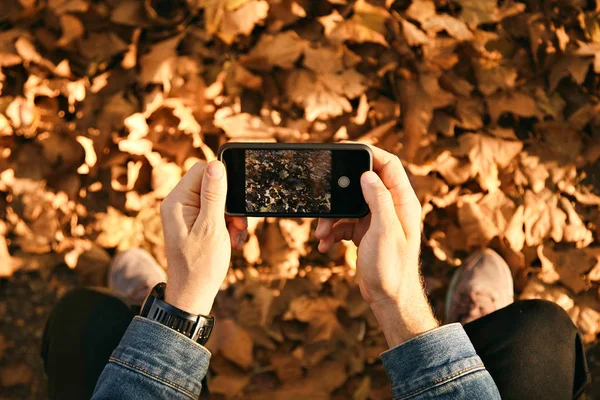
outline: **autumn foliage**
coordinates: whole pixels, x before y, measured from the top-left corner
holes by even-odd
[[[214,160],[217,147],[229,140],[304,142],[334,142],[348,139],[376,145],[401,156],[423,205],[423,272],[438,317],[443,319],[443,296],[452,272],[472,249],[488,246],[498,250],[512,267],[518,297],[551,299],[567,310],[589,343],[600,333],[600,248],[597,243],[600,236],[600,4],[595,1],[399,0],[2,0],[0,6],[0,276],[9,277],[18,270],[51,269],[63,263],[79,273],[82,284],[100,283],[111,254],[134,246],[148,249],[166,268],[158,206],[185,171],[198,161]],[[213,350],[211,390],[228,398],[239,396],[260,399],[381,399],[389,397],[389,385],[377,356],[386,348],[384,339],[354,283],[355,248],[342,244],[326,255],[319,255],[311,235],[313,220],[251,220],[250,236],[242,252],[237,252],[215,309],[219,321],[209,347]]]

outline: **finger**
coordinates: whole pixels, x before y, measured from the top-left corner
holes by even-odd
[[[172,195],[177,195],[183,197],[187,197],[188,200],[193,198],[189,196],[193,194],[194,203],[193,205],[199,205],[200,199],[200,194],[202,183],[202,178],[207,165],[206,162],[200,161],[195,164],[182,178],[171,192],[168,197]]]
[[[227,224],[227,229],[229,234],[231,245],[234,248],[241,250],[246,240],[248,233],[245,229],[238,229],[232,221]]]
[[[421,207],[415,192],[409,180],[407,173],[398,157],[381,149],[375,147],[371,147],[374,158],[374,169],[378,174],[384,184],[390,192],[393,199],[396,212],[407,237],[420,237],[421,215]]]
[[[226,221],[227,227],[230,237],[232,247],[239,249],[241,249],[247,237],[247,232],[248,222],[246,217],[226,217]]]
[[[227,192],[227,183],[224,166],[220,161],[216,160],[208,164],[202,180],[201,191],[201,205],[199,217],[196,224],[200,221],[205,222],[211,220],[213,227],[220,223],[225,224],[225,219],[224,215]]]
[[[246,230],[248,227],[248,221],[247,217],[226,217],[227,224],[228,223],[233,223],[233,224],[237,229],[242,230]]]
[[[163,201],[161,205],[161,216],[164,221],[169,221],[170,223],[163,223],[164,228],[168,230],[170,236],[185,237],[189,232],[197,218],[200,208],[200,189],[203,175],[206,163],[202,162],[198,162],[188,171]]]
[[[363,195],[371,211],[371,225],[375,224],[379,228],[383,228],[389,225],[392,220],[397,219],[393,199],[391,194],[377,174],[372,171],[366,171],[361,177],[361,184]]]
[[[321,218],[318,220],[318,224],[315,233],[315,237],[319,239],[321,239],[329,235],[333,226],[339,219],[331,218]]]
[[[321,239],[318,248],[320,252],[326,252],[330,250],[335,244],[343,240],[352,240],[354,235],[354,231],[356,226],[356,222],[344,221],[340,221],[334,225],[329,235]]]

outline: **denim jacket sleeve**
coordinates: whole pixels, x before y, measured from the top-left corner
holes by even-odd
[[[500,399],[500,395],[494,382],[480,359],[462,326],[458,323],[443,326],[431,331],[422,334],[381,354],[384,367],[392,383],[392,398],[396,400],[433,398],[440,399]]]
[[[197,399],[201,391],[201,382],[207,372],[211,355],[207,349],[179,333],[156,322],[136,316],[128,328],[120,343],[111,356],[98,381],[92,399]]]

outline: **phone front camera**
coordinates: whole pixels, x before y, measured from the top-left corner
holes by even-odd
[[[350,184],[350,180],[347,176],[343,176],[338,179],[338,185],[342,188],[347,188]]]

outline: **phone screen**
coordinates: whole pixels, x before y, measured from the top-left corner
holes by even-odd
[[[250,149],[245,151],[245,210],[249,213],[292,213],[296,214],[328,213],[332,211],[331,179],[332,171],[332,152],[328,150],[272,150]]]
[[[227,168],[228,190],[226,212],[230,215],[264,216],[331,217],[359,217],[368,214],[368,208],[364,200],[360,184],[360,176],[372,167],[372,155],[367,146],[356,144],[327,145],[323,144],[276,144],[234,143],[223,146],[218,155]]]

